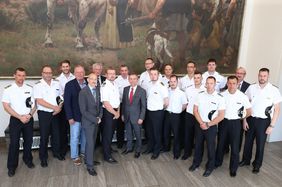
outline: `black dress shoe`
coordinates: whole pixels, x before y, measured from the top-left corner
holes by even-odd
[[[239,163],[240,168],[241,167],[245,166],[249,166],[250,164],[250,163],[243,160],[240,162]]]
[[[15,169],[9,169],[8,171],[8,175],[9,177],[13,177],[15,174]]]
[[[44,167],[48,167],[48,164],[46,160],[42,160],[41,163],[41,167],[46,168]]]
[[[257,174],[260,172],[260,168],[258,167],[254,167],[252,171],[252,173]]]
[[[208,177],[212,172],[213,171],[208,169],[206,170],[205,171],[203,174],[204,177]]]
[[[35,167],[36,166],[32,163],[34,162],[25,162],[26,166],[31,169]]]
[[[93,176],[97,176],[97,172],[92,168],[93,169],[87,169],[87,170],[89,174],[89,175]]]
[[[140,152],[136,152],[134,156],[134,158],[139,158],[140,156]]]
[[[187,160],[191,155],[192,154],[184,154],[181,159],[183,160]]]
[[[189,171],[193,172],[194,171],[199,167],[193,164],[189,167]]]
[[[117,144],[117,148],[120,149],[122,149],[123,145],[124,144]]]
[[[127,150],[127,149],[123,151],[122,154],[127,154],[133,152],[133,150]]]
[[[236,177],[236,171],[230,171],[230,176],[232,177]]]
[[[54,158],[56,158],[61,161],[65,160],[65,157],[60,154],[56,154],[55,153]]]
[[[97,166],[101,164],[99,161],[94,161],[94,166]]]
[[[112,164],[116,164],[117,162],[114,158],[111,158],[104,160],[107,161],[107,162]]]
[[[151,158],[153,160],[157,159],[159,155],[155,154],[153,154]]]
[[[149,154],[153,152],[149,150],[144,150],[146,151],[142,152],[142,154]]]
[[[179,155],[175,155],[173,158],[174,160],[178,160],[179,159]]]

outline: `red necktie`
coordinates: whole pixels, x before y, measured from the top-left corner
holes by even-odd
[[[132,104],[133,98],[133,90],[134,90],[132,86],[129,97],[130,104]]]

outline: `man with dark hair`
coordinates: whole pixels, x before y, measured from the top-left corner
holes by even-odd
[[[153,160],[157,159],[159,155],[161,150],[162,130],[164,113],[164,109],[168,106],[168,91],[166,87],[160,82],[159,77],[159,71],[155,68],[151,68],[150,71],[150,81],[147,87],[147,107],[148,121],[146,129],[148,138],[148,142],[147,149],[144,153],[146,154],[153,153],[151,159]]]
[[[190,60],[191,61],[188,61],[186,66],[187,74],[181,78],[179,80],[179,88],[184,91],[189,87],[194,84],[194,73],[196,69],[195,62],[194,62]]]
[[[61,144],[60,146],[62,154],[65,156],[68,149],[68,140],[69,124],[67,120],[66,121],[65,109],[63,106],[62,110],[59,115],[60,119],[60,140]],[[64,91],[66,83],[67,83],[72,80],[76,78],[75,77],[71,72],[71,65],[69,60],[64,60],[59,63],[60,65],[60,69],[62,73],[55,79],[58,80],[60,85],[61,93],[64,93]]]
[[[114,82],[118,86],[120,98],[120,101],[122,101],[122,99],[124,88],[130,85],[129,82],[129,78],[128,74],[129,72],[128,67],[124,64],[120,66],[120,75],[116,78]],[[117,145],[117,147],[121,149],[123,147],[124,141],[124,128],[125,130],[124,124],[121,119],[122,118],[119,118],[116,129]],[[121,107],[120,107],[122,110],[122,104],[121,102]],[[122,111],[121,112],[122,114]]]
[[[218,93],[219,92],[225,87],[226,83],[226,78],[219,74],[216,70],[217,65],[216,64],[216,60],[212,58],[207,61],[207,71],[202,75],[203,79],[203,85],[205,85],[205,80],[206,82],[207,77],[211,76],[215,78],[216,80],[216,85],[215,89]]]
[[[197,71],[195,71],[193,79],[194,81],[193,85],[190,85],[190,86],[186,88],[185,92],[188,103],[185,114],[184,133],[184,153],[181,159],[184,160],[188,159],[192,154],[192,150],[195,142],[195,129],[198,124],[194,115],[193,110],[194,105],[195,101],[198,96],[199,93],[206,90],[204,86],[203,84],[202,86],[202,73]]]
[[[139,85],[144,89],[146,90],[150,81],[151,81],[150,78],[150,69],[154,67],[155,64],[153,59],[151,58],[147,58],[144,63],[146,71],[143,72],[140,76],[138,84]],[[159,81],[161,78],[161,74],[159,74]]]
[[[197,169],[201,163],[204,149],[203,147],[204,143],[204,140],[206,140],[207,149],[208,153],[208,160],[206,166],[205,172],[203,174],[204,177],[208,177],[212,172],[214,168],[215,164],[215,140],[217,132],[217,124],[224,119],[224,115],[225,109],[225,105],[223,97],[215,91],[216,80],[213,76],[209,76],[206,81],[206,91],[202,91],[198,96],[195,102],[193,111],[195,116],[199,124],[196,128],[196,134],[195,151],[194,156],[193,163],[189,169],[191,172]]]
[[[64,99],[64,105],[66,116],[67,121],[68,119],[68,124],[70,127],[70,156],[73,161],[74,164],[78,166],[82,163],[79,154],[79,152],[82,157],[85,153],[85,146],[86,142],[85,137],[85,133],[83,129],[81,127],[81,114],[78,101],[79,92],[87,85],[87,82],[84,77],[85,75],[85,71],[83,66],[79,65],[77,65],[74,69],[74,73],[75,79],[72,80],[67,83],[65,88]],[[79,143],[80,145],[80,152],[79,149]]]
[[[118,120],[120,116],[120,100],[119,91],[117,85],[114,81],[116,76],[116,70],[110,67],[106,71],[106,79],[104,83],[102,84],[101,89],[101,102],[103,103],[103,107],[102,128],[102,140],[104,156],[104,160],[110,163],[117,163],[117,161],[112,157],[111,150],[111,144],[113,135],[113,131],[117,124]]]
[[[9,130],[10,140],[8,156],[7,164],[8,172],[8,176],[10,177],[14,176],[15,172],[18,165],[19,149],[19,144],[21,133],[23,134],[23,138],[24,142],[23,147],[24,147],[23,154],[23,160],[28,168],[34,168],[33,159],[32,155],[31,150],[33,139],[33,115],[36,109],[34,102],[33,95],[33,91],[31,86],[24,83],[26,77],[26,73],[25,69],[21,68],[16,68],[14,75],[15,82],[5,87],[3,94],[2,101],[3,106],[5,111],[10,115]]]
[[[124,90],[122,100],[122,120],[124,121],[126,130],[127,145],[125,150],[122,154],[127,154],[131,152],[133,152],[133,147],[132,143],[133,139],[133,133],[131,132],[134,132],[136,138],[135,151],[135,158],[139,158],[141,150],[142,143],[141,136],[141,131],[143,122],[145,117],[146,107],[146,92],[144,89],[137,85],[138,81],[138,75],[134,73],[133,73],[128,76],[130,77],[129,78],[130,86],[125,87]]]
[[[176,75],[171,75],[170,77],[168,93],[169,100],[169,104],[165,110],[164,119],[164,136],[163,141],[164,139],[163,151],[166,152],[170,150],[170,145],[171,131],[172,131],[174,136],[173,151],[174,159],[178,159],[180,156],[180,139],[179,135],[180,131],[180,126],[181,112],[184,111],[187,105],[187,100],[184,92],[177,87],[178,83],[178,79]]]
[[[259,173],[263,161],[264,147],[266,141],[267,135],[271,134],[272,131],[275,126],[277,120],[280,112],[280,104],[282,100],[281,94],[280,94],[278,89],[270,83],[268,82],[269,76],[269,69],[265,68],[260,68],[258,75],[258,83],[250,85],[246,92],[252,106],[252,113],[250,117],[246,120],[244,120],[243,127],[246,132],[244,149],[242,162],[239,162],[240,166],[250,165],[252,155],[252,151],[254,139],[256,139],[256,152],[255,159],[252,163],[253,167],[253,173],[255,174]]]
[[[52,69],[49,65],[45,65],[42,69],[42,79],[35,84],[34,89],[34,97],[37,104],[40,133],[39,157],[41,161],[41,167],[47,167],[48,165],[47,158],[48,160],[48,146],[49,136],[51,133],[51,142],[53,154],[54,157],[60,160],[64,160],[65,159],[60,150],[60,143],[59,124],[60,126],[59,119],[59,115],[58,115],[61,111],[63,105],[62,94],[60,91],[59,81],[52,79]]]
[[[168,89],[169,85],[169,80],[173,72],[173,66],[170,64],[166,64],[163,66],[163,70],[164,74],[162,77],[161,81]]]
[[[242,126],[241,123],[241,119],[245,119],[247,117],[251,114],[251,105],[246,95],[236,88],[238,88],[238,78],[235,76],[229,76],[227,79],[227,85],[228,89],[222,93],[225,101],[225,107],[226,105],[224,120],[219,124],[220,128],[218,130],[218,141],[217,145],[216,158],[215,167],[218,167],[222,165],[223,161],[225,145],[226,142],[229,142],[231,146],[231,154],[229,168],[231,177],[235,177],[239,162],[239,156],[240,134]]]

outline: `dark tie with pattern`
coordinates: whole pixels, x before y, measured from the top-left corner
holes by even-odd
[[[134,90],[132,86],[129,97],[130,104],[132,104],[133,98],[133,92]]]

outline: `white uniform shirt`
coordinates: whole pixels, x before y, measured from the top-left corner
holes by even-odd
[[[113,83],[110,81],[106,79],[102,85],[101,88],[101,102],[108,101],[113,108],[118,108],[120,104],[120,98],[118,86],[113,82]]]
[[[169,89],[169,80],[164,74],[161,79],[161,81],[167,89],[168,87]]]
[[[58,105],[56,99],[57,97],[62,95],[62,93],[60,91],[60,86],[59,81],[55,80],[52,79],[50,85],[47,84],[45,80],[41,79],[40,81],[35,84],[33,92],[34,92],[34,99],[42,99],[47,102],[53,105]],[[53,109],[47,108],[41,105],[37,104],[37,109],[42,111],[49,112],[53,112]]]
[[[185,76],[179,79],[178,85],[181,90],[184,91],[189,87],[193,85],[194,85],[194,77],[193,77],[190,79],[188,75],[185,75]]]
[[[125,80],[120,74],[115,80],[116,81],[114,81],[117,86],[118,86],[120,98],[120,101],[122,101],[122,97],[123,93],[125,87],[129,86],[130,84],[128,80],[128,76]]]
[[[244,107],[244,110],[252,108],[251,107],[251,105],[249,101],[247,96],[239,90],[235,90],[237,91],[233,94],[230,94],[228,90],[227,90],[220,94],[224,95],[223,96],[225,101],[225,108],[226,106],[225,113],[225,118],[230,120],[241,119],[238,114],[240,108]]]
[[[146,72],[143,72],[140,76],[138,83],[138,85],[142,87],[143,89],[147,90],[149,83],[150,82],[151,82],[150,76],[148,71],[144,71]],[[159,80],[163,79],[162,78],[162,76],[160,73],[158,79]]]
[[[204,122],[209,122],[218,116],[218,110],[225,110],[225,107],[224,98],[219,94],[215,91],[211,94],[208,94],[207,91],[204,91],[200,93],[195,101],[194,105],[198,106],[198,111],[201,118]],[[212,116],[211,120],[208,117],[209,113],[214,110],[216,110],[215,111]]]
[[[170,87],[168,91],[169,95],[169,104],[166,110],[173,113],[180,114],[182,111],[182,106],[185,104],[187,104],[187,100],[184,92],[182,91],[177,87],[175,90],[172,90]]]
[[[66,83],[76,78],[75,77],[71,72],[70,75],[67,77],[62,73],[55,79],[59,81],[60,87],[60,92],[63,93],[64,93],[64,91]]]
[[[193,116],[193,109],[195,101],[199,93],[206,90],[206,88],[202,85],[201,84],[200,88],[195,88],[195,85],[192,85],[188,87],[185,91],[185,93],[188,103],[186,110],[186,112],[192,114]]]
[[[154,84],[151,82],[150,81],[147,89],[146,91],[147,93],[147,109],[151,111],[163,110],[164,104],[164,98],[168,98],[168,90],[161,82],[158,81]]]
[[[246,94],[248,97],[251,103],[252,107],[252,116],[255,117],[262,118],[266,119],[267,117],[265,114],[265,109],[269,106],[274,105],[281,102],[282,100],[281,95],[279,91],[276,87],[269,83],[267,83],[267,85],[263,88],[260,87],[259,84],[254,84],[250,85],[248,89],[246,90]],[[273,108],[275,107],[272,107],[271,118],[273,115]]]
[[[212,76],[216,79],[216,85],[215,90],[218,92],[220,92],[220,89],[224,88],[226,84],[227,81],[225,77],[221,75],[217,72],[214,72],[214,74],[209,74],[209,72],[205,72],[202,76],[203,80],[202,78],[202,84],[205,85],[207,77]]]
[[[33,93],[32,86],[25,84],[24,84],[20,87],[15,83],[14,83],[10,85],[6,87],[5,87],[2,98],[2,102],[9,103],[10,107],[17,113],[20,115],[24,115],[29,114],[34,105]],[[31,108],[28,108],[26,105],[26,99],[28,98],[31,97],[31,102],[33,103]]]

